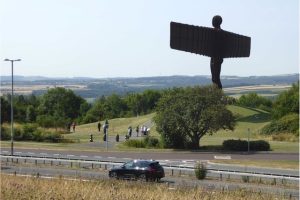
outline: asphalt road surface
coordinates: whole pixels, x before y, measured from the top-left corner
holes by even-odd
[[[161,152],[150,152],[128,151],[104,151],[98,152],[94,151],[82,151],[70,150],[66,151],[56,150],[36,149],[24,148],[15,148],[13,152],[21,152],[44,153],[59,154],[64,153],[62,154],[80,155],[84,154],[86,156],[92,156],[113,157],[120,158],[143,159],[168,160],[168,159],[173,160],[212,160],[216,157],[227,157],[231,159],[244,160],[242,159],[253,160],[290,160],[299,161],[299,153],[273,153],[269,152],[253,153],[247,154],[249,153],[235,153],[229,152],[231,153],[221,152],[193,152],[183,151]],[[9,154],[11,148],[1,148],[1,151]]]

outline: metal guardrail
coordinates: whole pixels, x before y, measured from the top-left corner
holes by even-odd
[[[98,160],[76,159],[70,159],[72,158],[67,159],[59,158],[47,157],[25,156],[16,156],[4,155],[0,155],[1,158],[14,159],[34,160],[38,161],[39,160],[53,162],[62,162],[73,163],[99,165],[105,165],[105,168],[107,168],[107,164],[109,166],[116,166],[121,165],[125,162],[112,161]],[[257,177],[261,178],[278,179],[286,180],[299,181],[299,176],[289,175],[278,174],[262,173],[254,172],[250,172],[231,170],[222,170],[218,169],[208,168],[207,170],[209,173],[233,175],[240,176]],[[170,165],[162,165],[165,169],[183,171],[191,172],[195,170],[195,168],[193,167],[182,166]]]

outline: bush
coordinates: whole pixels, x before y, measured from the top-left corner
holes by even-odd
[[[269,124],[264,127],[263,128],[261,132],[263,134],[269,135],[283,133],[292,133],[296,135],[294,136],[299,136],[299,115],[297,114],[290,114],[283,117],[278,120],[274,120]]]
[[[256,141],[250,141],[250,150],[253,151],[269,151],[270,149],[270,144],[266,141],[262,140],[258,140]]]
[[[158,139],[157,138],[146,136],[148,137],[144,138],[144,142],[147,148],[155,148],[160,147],[160,144]]]
[[[13,138],[15,141],[19,141],[23,140],[23,132],[20,128],[14,127],[14,133],[13,131],[14,135]]]
[[[232,140],[225,140],[223,143],[223,148],[224,150],[237,151],[247,151],[248,149],[248,141],[244,140],[236,140],[230,139]],[[270,149],[270,145],[267,141],[261,140],[257,140],[259,141],[250,141],[249,143],[250,151],[269,151]]]
[[[45,141],[52,142],[56,143],[61,142],[62,138],[63,139],[62,135],[58,132],[48,132],[43,135],[44,136],[43,140]]]
[[[144,140],[130,139],[131,140],[127,140],[124,142],[124,146],[125,145],[129,147],[141,148],[145,148],[146,146]]]
[[[159,140],[157,138],[146,136],[148,137],[143,138],[142,140],[134,139],[130,139],[125,141],[124,144],[125,146],[139,148],[160,148],[161,145]]]
[[[17,141],[28,141],[47,142],[55,142],[55,143],[59,142],[63,142],[72,143],[77,141],[68,140],[63,138],[62,134],[59,132],[42,132],[38,127],[36,124],[26,124],[21,128],[14,127],[14,140]],[[10,129],[6,127],[1,126],[1,140],[10,140],[11,136]]]
[[[272,105],[272,101],[264,97],[260,96],[256,93],[248,93],[250,94],[243,95],[238,99],[237,104],[243,106],[255,108],[260,108],[266,110],[270,110],[270,109]]]
[[[243,176],[241,177],[243,182],[246,183],[248,183],[250,179],[249,176]]]
[[[10,132],[8,128],[1,125],[1,130],[0,139],[3,140],[8,140],[12,137],[10,137]]]
[[[272,135],[272,140],[277,141],[287,141],[294,142],[299,141],[299,140],[298,136],[292,135],[294,134],[286,133],[278,133],[280,134]]]
[[[44,141],[44,136],[40,130],[35,130],[32,135],[32,140],[35,141],[40,142]]]
[[[33,140],[33,134],[36,130],[37,132],[38,126],[35,124],[26,124],[22,127],[23,135],[22,140]]]
[[[205,164],[201,163],[197,163],[195,167],[195,173],[196,177],[198,180],[202,180],[205,179],[207,172],[207,170]]]

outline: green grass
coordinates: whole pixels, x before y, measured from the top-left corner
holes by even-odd
[[[140,126],[152,119],[155,114],[156,113],[154,113],[146,115],[137,117],[125,118],[118,118],[110,120],[109,121],[109,133],[108,131],[109,136],[115,136],[118,134],[122,137],[126,135],[129,126],[133,127],[133,134],[135,134],[135,129],[138,125]],[[92,123],[81,125],[76,127],[76,132],[74,133],[67,134],[66,133],[65,138],[72,139],[79,139],[81,143],[82,142],[89,142],[90,134],[93,134],[95,140],[102,140],[103,134],[103,129],[101,126],[101,131],[99,134],[97,126],[98,122],[94,122],[96,123]],[[101,121],[102,126],[104,123],[104,121]]]
[[[257,109],[246,108],[232,105],[227,108],[232,111],[237,118],[237,123],[234,131],[227,131],[221,130],[216,133],[212,135],[205,135],[200,141],[200,146],[215,145],[222,145],[224,140],[233,139],[241,139],[248,140],[248,128],[250,135],[250,140],[254,140],[263,139],[269,141],[272,151],[277,152],[299,152],[299,142],[289,142],[271,141],[269,137],[265,137],[259,134],[260,129],[270,122],[270,114],[265,111]]]
[[[271,141],[269,137],[264,137],[259,134],[260,129],[268,123],[270,122],[270,114],[264,110],[246,108],[232,105],[227,108],[232,111],[237,118],[237,123],[234,131],[227,131],[221,130],[211,135],[205,135],[200,141],[200,146],[218,146],[222,145],[223,141],[229,139],[241,139],[248,140],[248,128],[250,131],[250,140],[264,139],[270,142],[271,148],[274,152],[299,152],[299,142],[289,142]],[[140,126],[149,121],[155,116],[155,113],[137,117],[125,118],[120,118],[109,120],[109,135],[114,136],[118,133],[122,138],[127,134],[127,130],[130,125],[133,129],[133,134],[135,134],[135,128],[138,124]],[[80,140],[80,143],[89,143],[90,134],[93,134],[95,141],[102,141],[103,134],[103,130],[101,127],[101,133],[98,132],[97,126],[97,123],[84,124],[76,127],[76,133],[65,134],[64,137],[69,139]],[[31,142],[17,142],[16,146],[24,147],[45,148],[63,148],[67,149],[78,148],[78,144],[58,144]],[[159,138],[160,136],[156,129],[155,124],[151,129],[151,136]],[[10,143],[1,141],[1,146],[8,147]],[[129,150],[121,144],[117,146],[121,150]],[[103,120],[100,124],[104,124]],[[165,151],[164,149],[159,151]]]

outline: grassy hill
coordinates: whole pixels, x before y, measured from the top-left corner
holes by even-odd
[[[133,135],[135,132],[135,128],[151,121],[155,114],[155,113],[150,114],[136,117],[126,118],[119,118],[108,120],[109,122],[109,136],[116,136],[118,133],[120,136],[124,136],[127,134],[127,130],[130,125],[133,129]],[[91,123],[78,126],[75,133],[70,133],[72,134],[65,135],[65,138],[74,139],[80,139],[81,142],[88,142],[89,140],[90,134],[94,135],[95,140],[99,139],[101,140],[103,136],[103,129],[101,126],[101,132],[98,132],[98,130],[97,126],[98,122],[94,122],[96,123]],[[104,121],[101,121],[102,126],[104,123]]]
[[[268,123],[270,122],[270,114],[265,111],[257,109],[246,108],[232,105],[227,108],[232,111],[237,118],[237,123],[234,131],[227,131],[221,130],[216,133],[212,135],[207,135],[200,139],[200,146],[217,145],[221,145],[224,140],[231,139],[248,139],[248,128],[250,135],[250,140],[254,140],[261,139],[269,140],[272,149],[276,151],[287,152],[298,152],[299,146],[298,142],[285,142],[271,141],[270,138],[267,138],[259,134],[260,129]],[[114,137],[117,133],[122,137],[127,134],[127,128],[132,125],[133,129],[133,133],[135,133],[135,128],[138,124],[140,126],[146,123],[149,123],[155,115],[155,113],[137,117],[125,118],[120,118],[109,120],[110,127],[109,130],[109,135]],[[74,139],[80,139],[80,142],[88,142],[90,133],[94,135],[95,140],[102,140],[103,135],[103,131],[101,127],[101,133],[98,132],[97,127],[97,123],[91,123],[89,124],[81,125],[76,128],[76,132],[64,136],[67,138]],[[155,124],[151,129],[151,136],[158,137],[159,139],[159,135],[156,130]],[[101,124],[105,123],[102,120]]]

